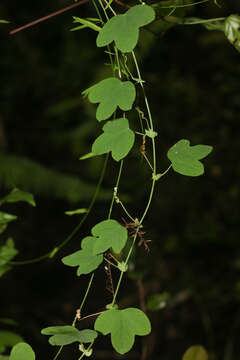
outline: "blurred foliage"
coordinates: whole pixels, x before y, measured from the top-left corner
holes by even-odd
[[[152,240],[148,255],[141,246],[134,255],[131,271],[135,274],[126,286],[120,305],[139,305],[139,274],[147,302],[152,296],[167,293],[169,297],[165,307],[151,313],[153,331],[146,341],[149,359],[177,360],[192,344],[203,344],[209,354],[209,360],[237,360],[240,355],[238,336],[240,325],[240,291],[239,208],[240,186],[239,146],[240,72],[239,54],[227,40],[223,32],[206,30],[201,24],[188,26],[165,23],[162,18],[146,30],[141,30],[141,41],[137,49],[160,140],[158,144],[158,161],[163,171],[169,165],[166,155],[169,148],[181,138],[189,138],[192,144],[202,143],[212,145],[215,149],[205,164],[207,173],[199,179],[188,179],[172,172],[159,181],[154,204],[144,226],[145,238]],[[95,46],[96,32],[89,30],[70,32],[73,16],[86,17],[95,16],[94,8],[88,4],[39,24],[10,37],[8,31],[68,5],[66,0],[35,2],[11,0],[0,4],[1,18],[9,20],[11,24],[2,24],[1,56],[0,60],[1,78],[0,143],[1,154],[0,181],[2,195],[7,189],[17,186],[38,196],[37,207],[29,210],[20,209],[20,225],[8,230],[6,236],[13,236],[20,250],[25,250],[28,258],[39,255],[70,231],[76,217],[63,217],[64,211],[70,208],[69,203],[75,203],[74,208],[86,207],[94,191],[102,165],[102,157],[81,161],[77,158],[91,150],[91,145],[100,132],[95,116],[96,107],[81,97],[82,91],[111,73],[109,66],[103,66],[108,56]],[[68,271],[58,261],[44,263],[39,266],[17,267],[1,280],[1,316],[13,318],[22,326],[21,333],[38,351],[40,359],[49,357],[49,349],[38,330],[50,322],[58,325],[69,324],[81,299],[85,281],[76,279],[74,272]],[[137,139],[129,161],[125,166],[120,188],[128,197],[128,207],[137,213],[141,203],[146,200],[147,192],[142,185],[151,175],[139,151],[141,140]],[[101,200],[110,199],[112,187],[115,183],[117,164],[111,161],[104,183],[101,197],[87,226],[61,256],[73,251],[94,223],[104,219],[108,206]],[[174,15],[205,18],[229,16],[239,12],[239,2],[235,0],[219,1],[219,7],[212,1]],[[93,295],[86,313],[103,307],[106,303],[98,301],[98,291],[104,292],[107,302],[110,298],[105,290],[105,270],[97,281],[98,289]],[[106,349],[95,353],[95,359],[113,359],[113,354]],[[115,207],[113,217],[123,223],[120,209]],[[140,96],[135,105],[141,107],[142,101]],[[129,119],[134,125],[138,115]],[[146,150],[151,145],[147,141]]]

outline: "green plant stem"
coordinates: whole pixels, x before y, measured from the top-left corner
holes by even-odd
[[[202,0],[194,3],[182,5],[174,5],[164,6],[164,5],[162,6],[158,4],[157,7],[160,8],[170,9],[171,8],[177,8],[188,7],[193,6],[207,2],[209,2],[209,0]]]
[[[36,263],[48,258],[53,258],[59,250],[67,244],[73,237],[78,231],[86,220],[91,211],[94,204],[96,200],[100,190],[104,177],[106,170],[107,165],[109,156],[109,154],[107,154],[105,158],[105,159],[101,173],[96,189],[89,206],[87,211],[80,222],[74,229],[59,245],[49,252],[39,257],[33,259],[22,261],[9,261],[8,264],[17,266],[20,265],[24,265]]]
[[[60,354],[63,348],[63,344],[59,349],[54,358],[52,359],[55,360],[56,360]]]
[[[91,276],[90,280],[89,281],[88,286],[83,299],[79,308],[80,312],[81,312],[82,309],[87,297],[91,287],[94,276],[94,272]]]
[[[83,306],[85,302],[91,287],[92,282],[94,277],[94,272],[91,276],[91,277],[89,281],[88,286],[84,295],[83,299],[79,308],[79,311],[81,315],[81,311]],[[60,354],[63,348],[63,346],[60,346],[60,347],[53,360],[56,360]],[[72,323],[72,327],[73,326],[75,327],[76,322],[78,318],[76,314]]]
[[[123,166],[123,162],[124,164],[123,160],[121,160],[119,169],[117,179],[116,184],[114,188],[114,189],[116,188],[118,189],[119,184],[122,172]],[[115,198],[115,194],[113,192],[113,194],[110,206],[108,215],[108,219],[112,218],[111,217],[113,206]]]
[[[143,79],[142,79],[138,64],[134,51],[132,51],[132,55],[135,65],[139,81],[143,92],[144,98],[145,103],[149,119],[150,125],[150,130],[154,131],[153,126],[153,122],[151,113],[147,97],[145,91],[143,83]],[[152,143],[153,161],[153,172],[155,175],[156,171],[156,155],[155,144],[155,140],[156,139],[152,138]]]
[[[111,305],[111,306],[115,306],[114,305],[116,301],[117,294],[118,294],[122,279],[124,272],[125,271],[121,271],[119,278],[114,294],[113,299]],[[126,265],[128,262],[134,247],[136,240],[137,236],[138,228],[137,229],[133,239],[133,242],[126,258],[125,263]]]
[[[90,350],[94,342],[95,341],[92,341],[86,350],[86,352]],[[85,356],[85,352],[83,352],[83,353],[78,360],[80,360]]]

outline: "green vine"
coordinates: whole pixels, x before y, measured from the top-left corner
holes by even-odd
[[[134,347],[135,336],[145,336],[151,332],[150,320],[143,310],[133,307],[121,309],[117,305],[123,278],[127,275],[129,263],[137,243],[149,251],[149,247],[142,231],[146,217],[154,198],[154,192],[159,180],[171,170],[185,176],[195,177],[204,174],[204,167],[201,161],[213,150],[210,145],[198,145],[190,146],[190,140],[180,139],[168,150],[167,157],[170,163],[166,170],[158,169],[158,155],[156,149],[157,134],[140,67],[135,51],[139,38],[139,31],[147,30],[151,23],[162,21],[176,25],[202,25],[208,30],[223,31],[230,42],[240,51],[240,19],[238,15],[210,19],[188,18],[174,16],[175,10],[205,3],[210,0],[194,2],[175,0],[164,1],[150,5],[141,2],[133,6],[112,0],[108,2],[104,0],[97,3],[92,1],[97,17],[84,19],[74,16],[74,24],[79,24],[71,30],[76,31],[88,28],[97,33],[96,43],[98,48],[103,48],[109,59],[113,76],[102,80],[82,92],[89,102],[96,105],[96,120],[101,123],[105,122],[102,128],[103,132],[93,143],[89,153],[81,157],[82,160],[106,154],[102,172],[93,198],[81,221],[66,239],[52,250],[37,258],[24,261],[11,261],[17,252],[13,250],[13,243],[10,241],[0,248],[0,266],[6,266],[31,264],[54,256],[73,238],[87,218],[94,205],[105,174],[108,159],[110,152],[114,161],[120,162],[107,217],[92,227],[90,235],[81,240],[81,248],[61,259],[65,266],[77,267],[77,276],[90,275],[88,286],[71,325],[61,326],[51,326],[43,329],[41,334],[50,336],[49,341],[52,346],[60,346],[53,360],[58,358],[64,346],[77,341],[80,353],[79,360],[91,356],[96,339],[101,336],[110,334],[113,348],[120,354],[125,354]],[[120,198],[120,181],[124,173],[124,162],[134,146],[136,135],[142,137],[141,154],[151,172],[149,176],[149,194],[139,220],[134,213],[129,212],[126,205]],[[103,262],[111,272],[112,266],[119,274],[116,286],[111,285],[112,301],[103,309],[96,309],[95,313],[82,317],[82,310],[94,282],[94,273]],[[34,360],[35,356],[28,344],[20,343],[14,346],[9,360]],[[35,206],[34,199],[23,193],[12,193],[0,203],[10,202],[19,198]],[[116,219],[111,218],[114,205],[119,207],[131,222],[126,222],[124,226]],[[89,317],[95,318],[94,329],[77,329],[78,323]],[[139,118],[140,127],[135,129],[128,118],[130,112]],[[146,154],[145,146],[146,140],[151,141],[151,156]],[[118,14],[114,8],[116,4],[124,6],[123,13]],[[2,226],[12,220],[2,213]],[[136,102],[136,96],[139,92],[143,98],[143,105]],[[170,9],[169,15],[161,15],[161,9]],[[199,347],[193,350],[205,355],[203,348]],[[9,249],[6,257],[6,248]],[[120,253],[124,254],[121,258]]]

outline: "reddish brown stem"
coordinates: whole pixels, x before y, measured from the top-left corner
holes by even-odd
[[[11,31],[10,30],[10,35],[12,35],[27,28],[37,24],[48,19],[58,15],[62,13],[72,9],[76,7],[84,4],[88,2],[90,0],[81,0],[81,1],[59,10],[48,15],[40,18],[27,24],[15,29]]]

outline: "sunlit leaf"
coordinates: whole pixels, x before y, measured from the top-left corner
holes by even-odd
[[[94,270],[102,263],[103,259],[103,255],[101,254],[94,254],[93,251],[93,247],[95,243],[96,238],[88,236],[90,237],[88,237],[84,238],[81,243],[82,249],[75,252],[63,258],[62,261],[65,265],[71,266],[76,267],[74,266],[79,266],[77,271],[77,275],[79,276],[83,274],[87,274],[93,271]]]
[[[85,208],[82,208],[78,209],[69,211],[65,211],[65,214],[69,216],[83,214],[87,212],[88,210]]]
[[[29,344],[22,342],[19,343],[13,347],[12,351],[11,351],[9,360],[35,360],[35,354],[33,350]]]
[[[7,240],[5,244],[0,246],[0,277],[4,274],[11,269],[11,265],[8,264],[8,262],[14,258],[18,253],[18,251],[14,246],[14,242],[11,238],[7,239]]]
[[[114,220],[106,220],[99,223],[92,228],[92,233],[96,238],[93,245],[93,253],[96,254],[102,253],[106,251],[111,248],[117,254],[121,252],[125,245],[128,237],[127,229]]]
[[[240,50],[240,16],[235,14],[234,14],[227,17],[224,24],[224,32],[226,36],[230,43],[232,43],[239,52]]]
[[[0,266],[5,264],[18,254],[18,250],[14,248],[14,243],[13,239],[9,238],[4,245],[0,246]]]
[[[97,37],[97,46],[100,47],[105,46],[109,44],[114,41],[118,49],[123,52],[131,52],[135,47],[138,41],[139,35],[139,28],[152,22],[155,18],[155,12],[150,6],[146,5],[137,5],[132,7],[124,14],[114,16],[109,20],[107,22],[99,33]]]
[[[207,156],[212,150],[212,146],[204,145],[200,145],[190,146],[190,141],[183,139],[178,141],[175,145],[171,147],[167,154],[168,158],[172,162],[172,166],[175,171],[183,175],[190,176],[198,176],[204,174],[204,166],[199,160]]]
[[[29,204],[33,206],[36,206],[33,195],[30,193],[22,191],[16,188],[12,190],[9,195],[0,200],[0,204],[5,203],[13,203],[21,201],[27,202]]]
[[[143,336],[149,334],[151,330],[151,325],[149,320],[145,313],[138,309],[134,308],[126,308],[128,309],[120,310],[114,309],[108,310],[103,313],[96,319],[94,327],[96,331],[102,332],[104,335],[111,334],[111,339],[112,345],[117,352],[121,354],[124,354],[129,351],[132,347],[135,339],[135,335]]]
[[[0,225],[6,224],[17,219],[17,216],[4,212],[0,211]]]
[[[7,347],[11,347],[20,342],[24,341],[22,337],[19,335],[11,331],[0,330],[0,352],[4,352]]]
[[[95,85],[86,90],[81,94],[87,95],[91,103],[100,103],[97,108],[96,117],[98,121],[105,120],[111,116],[118,107],[124,111],[130,110],[131,109],[136,96],[136,92],[135,87],[133,83],[129,81],[122,81],[116,78],[111,77],[101,81]]]
[[[196,345],[189,347],[185,353],[184,354],[182,358],[182,360],[208,360],[208,354],[204,347],[200,345]]]
[[[103,127],[104,133],[97,138],[94,142],[92,148],[92,153],[99,155],[112,151],[112,156],[114,160],[118,161],[124,158],[128,154],[132,147],[134,143],[135,135],[133,131],[129,129],[129,124],[127,118],[122,118],[107,122]]]
[[[97,336],[97,332],[93,330],[89,329],[79,330],[76,328],[72,326],[55,326],[53,327],[49,327],[42,329],[41,333],[44,335],[54,335],[49,338],[49,343],[52,345],[67,345],[73,343],[73,342],[88,343],[92,342]]]

